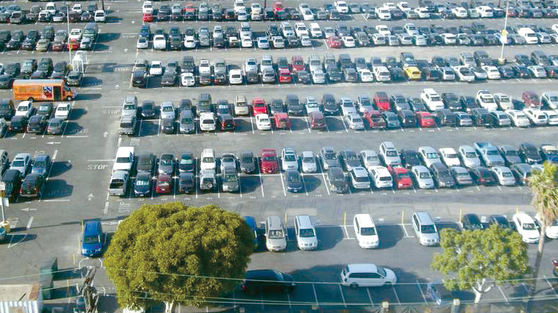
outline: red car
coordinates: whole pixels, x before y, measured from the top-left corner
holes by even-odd
[[[340,38],[336,36],[330,36],[327,40],[327,46],[330,48],[341,48],[342,46],[342,42]]]
[[[252,110],[253,116],[255,116],[259,114],[269,114],[268,111],[268,107],[264,99],[260,97],[259,97],[252,99]]]
[[[531,107],[540,107],[540,100],[537,94],[533,91],[524,91],[522,95],[522,99],[525,105]]]
[[[56,41],[52,43],[50,48],[52,52],[53,51],[58,51],[56,52],[64,51],[64,49],[66,45],[64,42]]]
[[[78,40],[72,39],[74,40],[70,40],[66,45],[66,49],[67,51],[72,50],[70,51],[75,51],[79,49],[80,42]]]
[[[379,110],[382,111],[389,111],[391,108],[391,104],[388,96],[387,93],[383,92],[376,92],[374,97],[373,99],[374,103]]]
[[[435,116],[428,112],[416,112],[416,116],[419,126],[425,128],[434,127],[436,126],[435,117]]]
[[[143,13],[142,20],[144,22],[153,22],[154,18],[152,13]]]
[[[311,128],[312,129],[323,129],[327,128],[327,126],[325,118],[322,112],[320,111],[313,111],[308,113],[308,117]]]
[[[259,163],[260,167],[260,171],[265,174],[273,174],[277,173],[278,167],[278,163],[276,150],[274,149],[262,149],[260,155]]]
[[[283,11],[284,9],[283,4],[280,2],[278,1],[274,3],[273,8],[273,12],[276,13],[280,11]]]
[[[408,189],[412,188],[413,184],[409,171],[405,168],[401,167],[388,167],[388,168],[394,179],[394,182],[397,189]]]
[[[168,194],[172,192],[172,179],[170,175],[164,174],[159,174],[157,177],[155,188],[156,193],[161,194]]]
[[[292,83],[292,76],[289,70],[287,69],[279,69],[279,75],[278,79],[279,83]]]
[[[365,112],[364,111],[363,118],[368,124],[371,130],[372,129],[382,129],[386,128],[386,122],[382,115],[380,111],[376,110],[370,110]]]
[[[290,129],[291,127],[291,122],[287,113],[280,112],[274,114],[273,119],[275,126],[276,129]]]
[[[305,65],[303,59],[303,57],[299,55],[294,55],[291,60],[292,68],[294,72],[302,71],[305,70]]]

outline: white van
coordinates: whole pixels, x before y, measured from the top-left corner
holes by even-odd
[[[200,170],[215,170],[216,168],[216,164],[215,153],[213,149],[204,149],[202,152],[200,159]]]
[[[367,170],[363,167],[358,167],[352,168],[349,172],[349,176],[351,184],[352,185],[354,189],[370,189],[371,184],[370,183],[370,178],[369,178]]]
[[[271,216],[266,219],[265,223],[265,227],[266,247],[268,251],[282,251],[286,250],[287,246],[287,232],[280,217],[278,216]]]
[[[518,35],[522,36],[525,40],[527,44],[538,44],[539,42],[538,38],[535,32],[530,28],[524,27],[525,28],[520,28],[518,31]]]
[[[430,111],[434,111],[445,108],[444,107],[444,103],[441,97],[434,89],[430,88],[425,88],[422,92],[420,97],[424,102]]]
[[[379,166],[372,166],[368,168],[369,175],[372,181],[372,182],[376,188],[392,188],[393,186],[393,179],[386,167],[377,165]]]
[[[439,234],[436,226],[429,213],[425,212],[417,212],[413,214],[412,221],[413,228],[422,246],[434,246],[439,244]]]
[[[481,18],[493,18],[493,15],[494,13],[491,7],[487,6],[480,6],[476,8],[476,9],[478,13]]]
[[[310,34],[312,38],[322,38],[323,36],[322,30],[321,29],[318,23],[310,23],[309,27],[310,31]]]
[[[318,245],[318,241],[315,229],[312,223],[310,216],[304,215],[300,216],[296,216],[294,223],[295,232],[297,243],[298,248],[301,250],[313,250],[317,249]]]
[[[378,247],[380,242],[378,234],[377,229],[373,220],[369,214],[357,214],[354,216],[353,225],[354,229],[360,247],[365,249],[376,248]]]
[[[114,161],[113,168],[112,172],[118,171],[122,171],[131,172],[134,163],[135,151],[135,147],[119,147],[117,151],[116,157]]]
[[[52,15],[56,14],[57,8],[56,10],[56,6],[54,2],[50,2],[46,4],[45,9],[47,11]]]
[[[341,273],[341,284],[347,286],[354,288],[361,287],[373,287],[388,286],[396,284],[397,278],[395,274],[392,270],[378,266],[374,264],[369,263],[367,264],[349,264],[345,266]]]

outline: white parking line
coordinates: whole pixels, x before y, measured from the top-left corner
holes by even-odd
[[[422,296],[425,303],[427,304],[428,302],[423,291],[422,290],[421,285],[418,280],[416,280],[417,286],[417,287],[419,290]]]
[[[27,231],[28,230],[31,229],[31,226],[33,222],[34,218],[35,217],[31,216],[26,226]]]
[[[372,299],[371,295],[369,291],[369,288],[366,288],[367,293],[370,301],[371,305],[374,306],[374,303]]]
[[[507,304],[508,303],[509,303],[508,299],[504,292],[503,291],[500,286],[497,286],[499,290],[504,298]]]
[[[286,198],[286,188],[285,188],[283,176],[281,171],[279,171],[281,179],[282,186],[284,195]]]
[[[258,175],[260,179],[260,185],[261,189],[262,197],[265,197],[264,189],[263,184],[263,179],[261,173],[260,171]]]
[[[345,308],[347,308],[347,306],[343,292],[343,288],[342,290],[340,283],[338,286],[340,290],[341,295],[343,302]]]
[[[401,305],[401,303],[395,288],[392,284],[392,289],[396,297],[398,304]]]
[[[348,232],[347,225],[340,225],[341,229],[342,227],[345,232],[346,236],[347,237],[343,239],[349,239],[347,240],[354,239],[350,237]]]
[[[548,279],[544,274],[543,276],[544,278],[547,283],[553,291],[556,297],[558,298],[558,294],[556,290],[553,285],[552,285]]]
[[[304,174],[300,175],[302,176],[303,185],[305,192],[306,196],[310,195],[308,194],[308,190],[307,190],[305,181],[304,176]]]
[[[320,307],[319,306],[319,303],[317,295],[315,288],[315,286],[316,285],[312,284],[313,291],[315,298],[316,302],[316,306]]]

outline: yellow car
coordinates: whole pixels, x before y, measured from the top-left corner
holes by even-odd
[[[404,69],[406,75],[409,80],[420,80],[421,78],[421,71],[416,67],[412,66],[410,67],[406,67],[405,70]]]

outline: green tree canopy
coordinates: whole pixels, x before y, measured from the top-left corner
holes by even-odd
[[[526,245],[519,234],[508,229],[501,228],[496,225],[484,230],[466,230],[459,232],[453,229],[445,229],[441,231],[440,245],[443,249],[443,253],[436,253],[433,258],[432,269],[440,272],[445,275],[444,280],[444,286],[450,290],[467,290],[472,289],[475,294],[475,303],[479,302],[483,294],[487,292],[496,285],[521,283],[515,280],[523,278],[529,271],[529,264]]]
[[[171,311],[176,303],[199,306],[210,305],[213,298],[233,290],[243,277],[254,248],[252,231],[238,214],[223,210],[213,204],[200,207],[188,207],[179,202],[165,204],[143,205],[120,224],[109,246],[104,263],[110,278],[115,284],[119,305],[123,307],[145,307],[155,302],[162,301],[167,305],[167,311]]]

